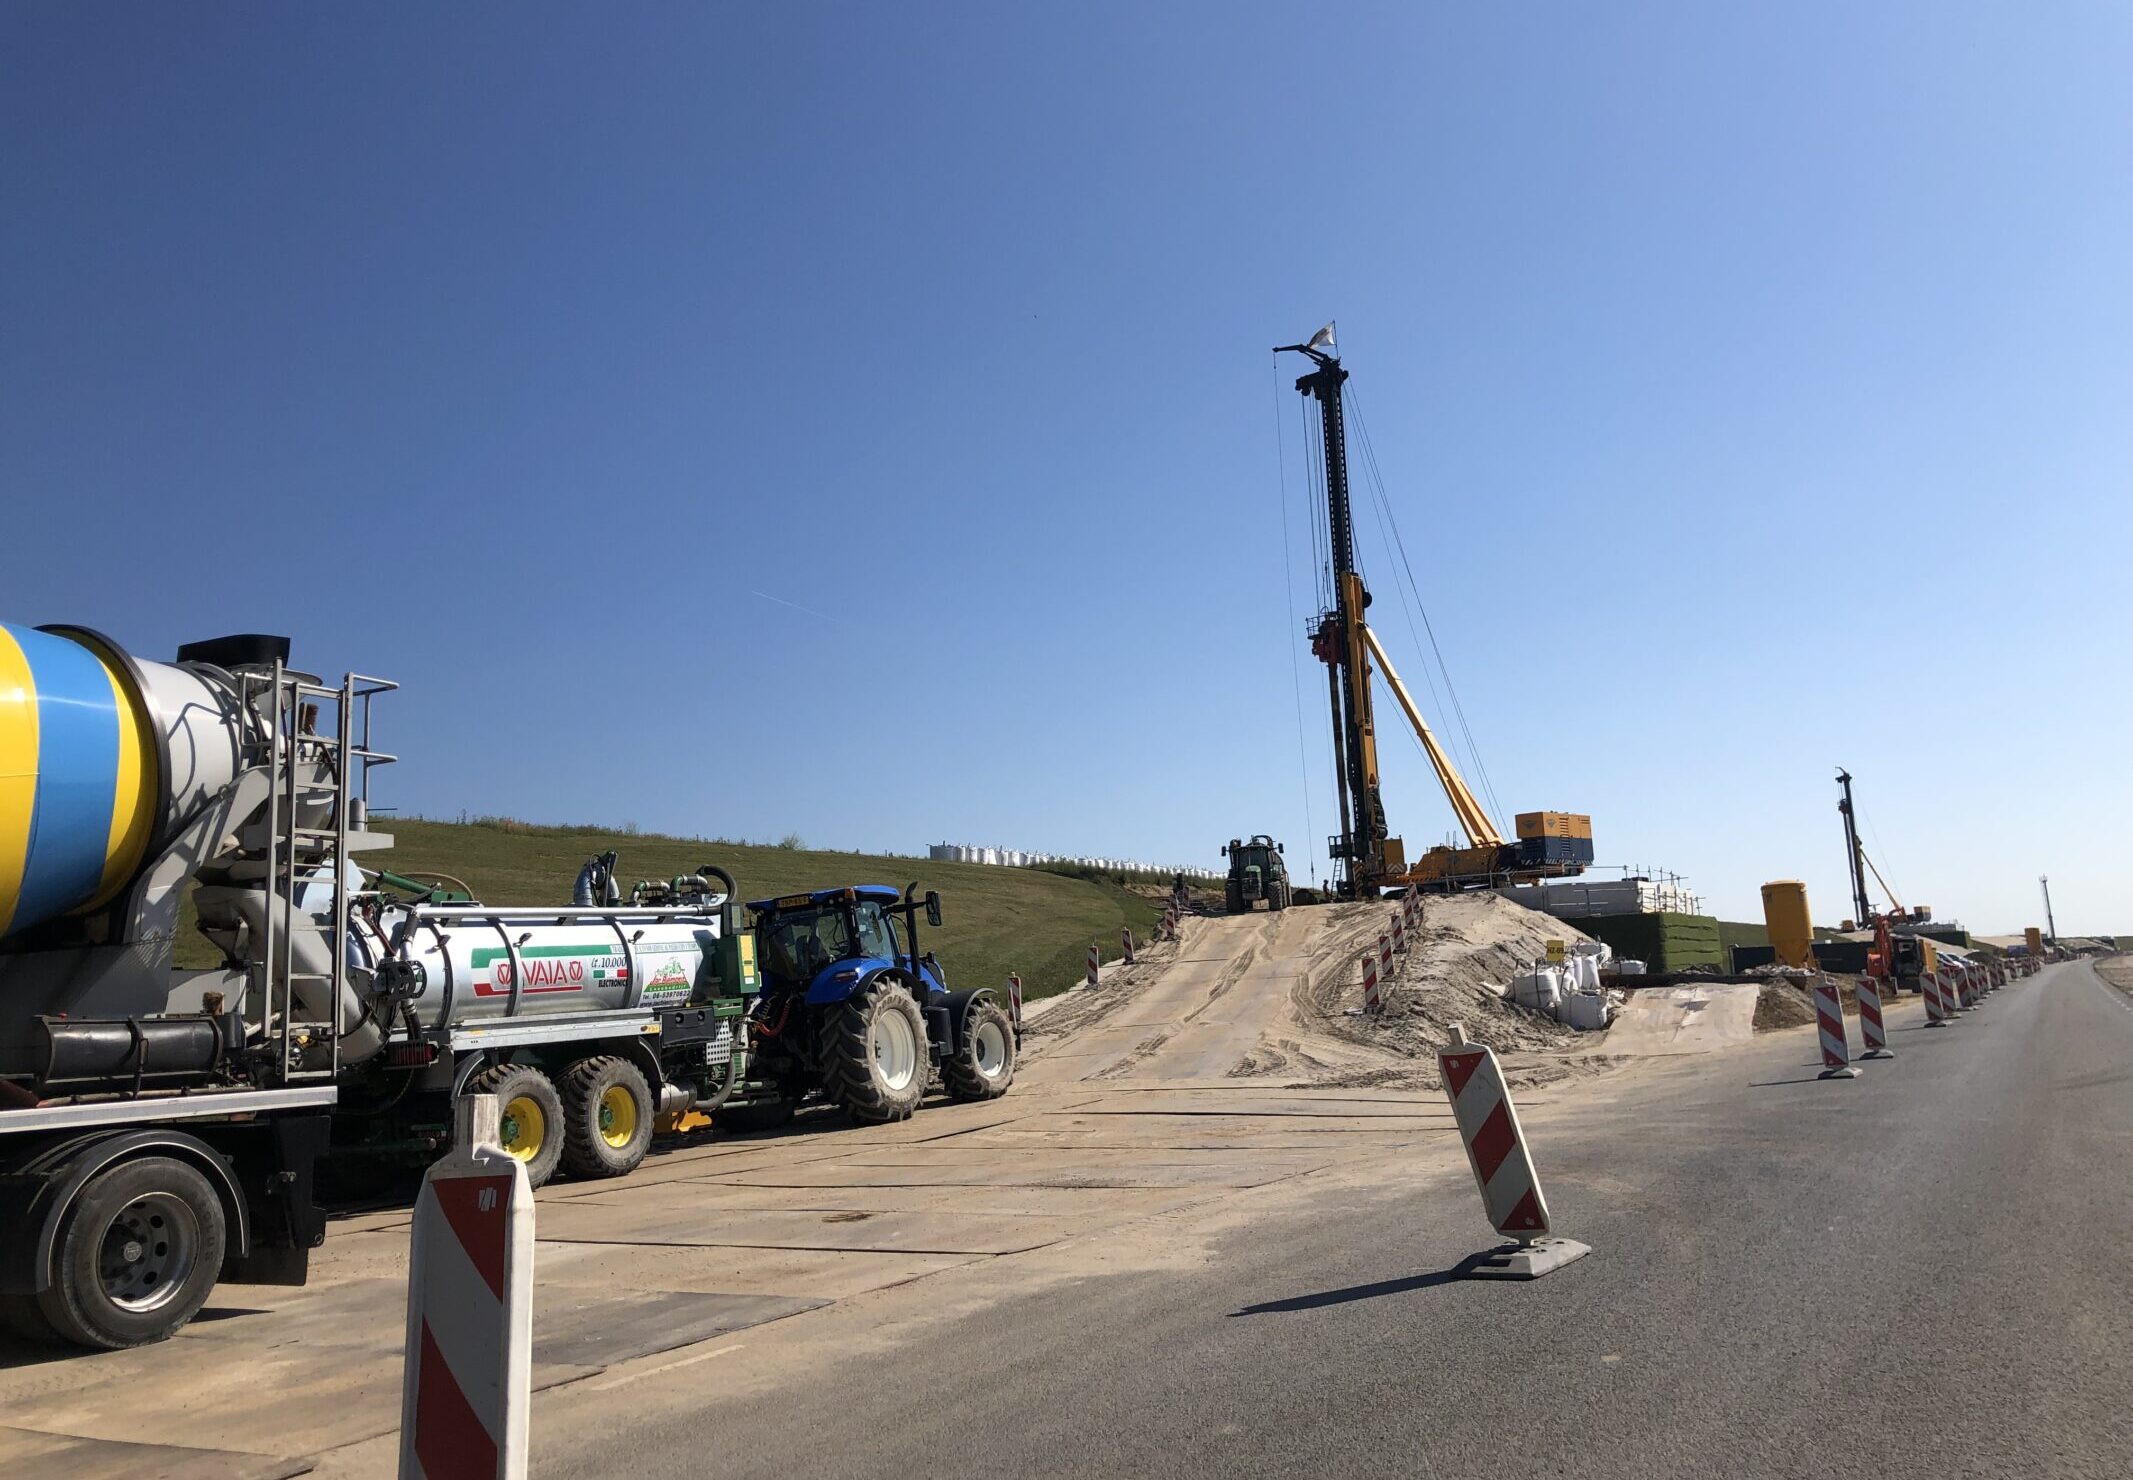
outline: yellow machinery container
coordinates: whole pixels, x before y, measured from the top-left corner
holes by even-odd
[[[1522,839],[1549,837],[1590,840],[1592,836],[1590,815],[1553,812],[1534,812],[1517,815],[1515,819],[1517,836]]]
[[[2044,951],[2043,935],[2040,929],[2036,927],[2026,927],[2024,934],[2025,940],[2028,950],[2033,957],[2041,958]]]
[[[1796,880],[1782,880],[1765,883],[1761,890],[1767,929],[1778,961],[1788,967],[1807,970],[1812,964],[1813,931],[1804,883]]]
[[[1428,849],[1407,873],[1406,877],[1414,883],[1427,884],[1453,879],[1486,878],[1504,869],[1505,846],[1497,844],[1466,848],[1436,846]]]
[[[1917,937],[1923,953],[1923,972],[1930,977],[1938,972],[1937,948],[1936,943],[1929,938]]]

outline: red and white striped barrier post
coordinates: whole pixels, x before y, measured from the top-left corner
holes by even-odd
[[[1391,938],[1389,932],[1381,931],[1378,938],[1378,952],[1381,975],[1390,978],[1392,967]]]
[[[1487,1046],[1468,1043],[1461,1024],[1450,1025],[1450,1042],[1437,1053],[1440,1071],[1488,1219],[1498,1233],[1515,1241],[1472,1262],[1470,1273],[1481,1276],[1536,1278],[1592,1252],[1588,1245],[1549,1235],[1551,1227],[1547,1205],[1528,1151],[1522,1129],[1496,1057]]]
[[[1379,989],[1379,976],[1376,956],[1366,949],[1362,956],[1362,979],[1364,1011],[1374,1015],[1383,1009]]]
[[[498,1101],[490,1094],[456,1100],[454,1149],[429,1169],[414,1211],[411,1234],[399,1468],[400,1480],[519,1480],[527,1474],[535,1204],[524,1165],[499,1146]]]
[[[1018,974],[1011,971],[1008,977],[1007,985],[1009,1000],[1011,1021],[1015,1029],[1019,1033],[1022,1025],[1023,1011],[1023,987]]]
[[[1883,1001],[1880,980],[1872,976],[1865,976],[1860,979],[1858,990],[1860,1024],[1864,1046],[1863,1059],[1882,1059],[1894,1057],[1893,1051],[1889,1049],[1883,1015]],[[1893,995],[1894,977],[1890,981]]]
[[[1404,956],[1407,950],[1406,923],[1404,912],[1395,910],[1391,919],[1393,951]]]
[[[1099,948],[1093,940],[1087,954],[1085,987],[1096,990],[1100,984],[1100,963]]]
[[[1134,939],[1130,927],[1124,927],[1122,931],[1123,964],[1129,966],[1134,965],[1136,961]]]
[[[1922,992],[1924,997],[1929,1027],[1946,1027],[1949,1017],[1944,972],[1940,968],[1923,975],[1921,979]]]
[[[1849,1064],[1849,1050],[1839,990],[1834,979],[1824,972],[1817,977],[1814,993],[1820,1048],[1824,1068],[1817,1077],[1822,1079],[1857,1078],[1860,1072]]]

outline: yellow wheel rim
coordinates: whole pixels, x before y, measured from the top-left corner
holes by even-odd
[[[638,1123],[636,1100],[623,1085],[612,1085],[602,1092],[598,1102],[597,1113],[599,1134],[609,1147],[619,1150],[628,1147],[634,1139]]]
[[[507,1102],[501,1116],[500,1135],[504,1149],[519,1161],[529,1161],[538,1155],[546,1139],[545,1116],[539,1104],[529,1096],[518,1096]]]

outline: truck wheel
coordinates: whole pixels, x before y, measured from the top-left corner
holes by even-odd
[[[928,1038],[922,1013],[906,988],[896,981],[883,981],[870,990],[825,1013],[818,1042],[818,1057],[826,1090],[856,1121],[878,1123],[909,1118],[922,1100],[929,1079]]]
[[[591,1179],[626,1175],[642,1162],[650,1146],[657,1108],[644,1075],[631,1061],[617,1056],[595,1056],[577,1061],[564,1073],[560,1087],[564,1103],[564,1135],[561,1152],[562,1164],[575,1175]]]
[[[562,1103],[552,1082],[540,1070],[529,1065],[503,1064],[481,1071],[467,1084],[467,1094],[494,1094],[499,1100],[500,1140],[504,1149],[524,1164],[531,1187],[542,1187],[554,1176],[563,1149],[565,1116]]]
[[[1225,890],[1225,912],[1232,915],[1244,912],[1248,907],[1244,901],[1240,890],[1232,886]]]
[[[1015,1070],[1015,1049],[1012,1023],[1005,1010],[987,999],[972,1003],[965,1020],[962,1051],[942,1061],[941,1078],[950,1096],[959,1101],[981,1101],[1002,1096],[1012,1083]]]
[[[165,1339],[188,1321],[204,1303],[218,1278],[226,1246],[225,1213],[220,1197],[199,1170],[171,1157],[147,1157],[123,1162],[96,1175],[83,1188],[60,1231],[54,1254],[51,1286],[36,1297],[41,1316],[61,1339],[87,1348],[120,1349]]]

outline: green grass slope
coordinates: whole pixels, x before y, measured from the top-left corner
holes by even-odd
[[[922,945],[939,955],[953,987],[1003,986],[1009,970],[1019,971],[1031,999],[1061,990],[1080,980],[1089,943],[1097,940],[1108,959],[1118,955],[1120,930],[1128,924],[1144,940],[1158,913],[1149,902],[1111,884],[1032,870],[773,846],[691,841],[589,828],[538,827],[514,822],[464,824],[380,817],[374,825],[395,837],[392,850],[363,855],[362,862],[404,873],[436,872],[462,879],[486,905],[566,903],[579,868],[589,856],[614,847],[621,886],[641,878],[662,879],[714,863],[733,874],[744,901],[842,884],[883,883],[900,889],[914,879],[942,895],[943,927],[922,932]]]

